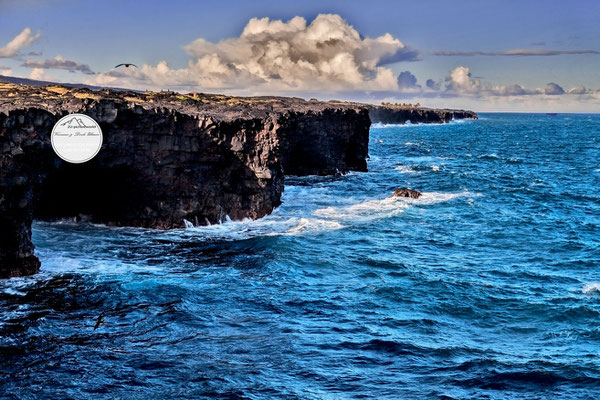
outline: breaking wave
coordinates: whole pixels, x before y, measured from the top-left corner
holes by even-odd
[[[309,233],[315,233],[344,228],[344,226],[338,222],[309,217],[297,217],[283,218],[276,214],[264,217],[257,220],[246,219],[239,221],[227,221],[223,223],[205,226],[188,226],[183,230],[178,230],[168,231],[175,235],[194,236],[198,238],[224,240],[241,240],[261,236],[292,235],[297,235]]]
[[[412,205],[429,205],[452,200],[461,197],[474,197],[479,195],[467,191],[456,193],[430,192],[423,192],[420,198],[416,199],[400,197],[390,197],[374,200],[369,200],[348,206],[322,208],[315,211],[314,215],[331,219],[336,219],[342,221],[353,221],[357,222],[392,217],[402,213]]]
[[[583,286],[582,293],[585,294],[591,294],[600,293],[600,283],[598,283],[594,282],[594,283],[587,284]]]
[[[378,129],[389,129],[419,127],[425,127],[446,126],[460,124],[465,124],[474,120],[468,120],[460,119],[458,120],[452,120],[448,122],[434,123],[412,123],[408,121],[403,124],[396,124],[376,122],[371,124],[371,128]]]

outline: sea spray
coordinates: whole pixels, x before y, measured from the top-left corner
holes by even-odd
[[[600,293],[600,283],[594,282],[595,283],[590,283],[583,286],[582,293],[585,294],[595,294]]]

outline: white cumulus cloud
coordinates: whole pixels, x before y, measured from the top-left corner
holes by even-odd
[[[35,33],[34,34],[30,28],[25,28],[22,32],[17,35],[4,46],[5,47],[0,48],[0,58],[11,58],[18,55],[19,51],[27,47],[41,36],[40,32]]]
[[[399,61],[412,61],[418,59],[418,53],[388,33],[375,38],[362,37],[356,29],[337,14],[319,14],[310,24],[302,17],[295,17],[287,21],[264,18],[252,18],[247,24],[239,37],[231,38],[214,43],[200,38],[185,46],[185,50],[192,58],[185,68],[173,69],[164,60],[156,65],[143,65],[137,70],[132,69],[112,71],[98,76],[93,83],[132,86],[207,89],[245,89],[249,87],[260,92],[292,92],[325,91],[339,92],[363,90],[374,91],[392,91],[398,89],[397,77],[386,64]]]
[[[473,78],[469,68],[464,66],[458,66],[452,70],[446,80],[445,93],[453,95],[488,96],[519,96],[540,94],[542,93],[539,89],[529,90],[518,84],[500,85],[492,85],[491,83],[483,81],[479,79]]]
[[[49,78],[45,75],[45,69],[41,68],[34,68],[31,72],[29,76],[29,78],[36,80],[45,80]]]

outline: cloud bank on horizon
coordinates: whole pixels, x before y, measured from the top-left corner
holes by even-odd
[[[350,99],[390,100],[399,99],[503,98],[512,100],[530,98],[551,102],[566,95],[571,100],[596,104],[600,103],[600,90],[581,87],[566,89],[553,81],[541,88],[527,88],[517,83],[495,85],[472,76],[470,68],[463,65],[455,66],[445,77],[428,79],[420,84],[415,75],[408,70],[396,74],[391,64],[420,61],[423,56],[421,52],[388,33],[374,38],[363,36],[338,14],[319,14],[312,22],[298,15],[287,21],[258,18],[251,18],[239,36],[214,42],[199,38],[182,47],[191,58],[185,68],[172,68],[166,60],[154,64],[143,64],[138,68],[122,68],[96,74],[89,65],[58,56],[44,60],[26,59],[20,66],[33,69],[29,77],[52,79],[44,74],[46,70],[65,70],[90,76],[84,82],[95,85],[157,90],[161,89],[207,91],[222,91],[239,94],[326,95],[337,95]],[[545,56],[591,54],[600,54],[594,50],[535,50],[516,49],[496,52],[465,51],[437,51],[429,54],[436,56]],[[42,35],[26,28],[0,49],[0,58],[23,59],[23,51]]]
[[[60,55],[51,59],[43,60],[35,60],[29,59],[24,62],[22,66],[30,68],[39,69],[61,69],[73,72],[79,71],[80,72],[89,75],[95,74],[88,65],[74,61],[66,59]]]
[[[472,51],[434,51],[430,54],[438,56],[515,56],[548,56],[567,55],[600,54],[600,51],[592,50],[555,50],[533,49],[513,49],[496,52]],[[539,42],[534,45],[541,45]]]

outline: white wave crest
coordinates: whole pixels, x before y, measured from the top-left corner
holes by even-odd
[[[319,231],[319,232],[331,230],[336,230],[344,228],[344,225],[343,225],[337,221],[330,221],[311,218],[300,218],[297,225],[287,230],[284,234],[291,235],[301,234],[313,231]]]
[[[329,207],[318,209],[312,214],[321,217],[340,220],[368,220],[378,218],[382,218],[394,216],[404,211],[408,206],[407,202],[403,201],[399,198],[395,197],[390,197],[378,200],[370,200],[360,203],[348,206],[338,207]]]
[[[420,127],[435,126],[446,126],[467,123],[475,120],[467,119],[454,119],[448,122],[432,123],[416,123],[414,124],[407,120],[404,124],[397,124],[376,122],[371,124],[371,128],[381,129],[398,128]]]
[[[404,174],[412,173],[416,172],[410,167],[408,167],[404,165],[400,165],[394,168],[394,169],[398,171],[399,171]]]
[[[594,283],[587,284],[583,286],[582,293],[585,294],[589,294],[600,293],[600,283],[598,283],[594,282]]]
[[[172,239],[191,237],[198,239],[231,241],[248,239],[261,236],[288,236],[319,233],[327,231],[338,230],[354,224],[392,217],[402,213],[409,207],[413,205],[428,205],[451,200],[463,196],[474,197],[478,195],[467,191],[456,193],[432,192],[424,192],[419,199],[391,197],[369,200],[350,205],[325,207],[316,209],[311,214],[303,213],[292,216],[288,214],[289,210],[276,209],[272,214],[257,220],[246,219],[239,221],[228,220],[223,223],[204,226],[194,226],[187,224],[186,228],[162,232],[161,235]],[[286,201],[310,201],[303,196],[310,196],[303,187],[302,190],[297,190],[292,194],[288,192]]]
[[[318,209],[312,214],[320,217],[345,221],[366,221],[376,219],[393,217],[403,212],[412,205],[429,205],[448,201],[460,197],[475,197],[480,195],[466,191],[457,193],[431,192],[425,192],[417,199],[398,197],[391,197],[375,200],[370,200],[360,203],[348,206],[336,207],[329,207]]]
[[[294,235],[327,231],[341,229],[345,227],[337,221],[332,221],[308,217],[299,217],[281,218],[277,211],[273,214],[256,220],[246,219],[238,221],[227,220],[225,223],[202,226],[188,226],[184,229],[163,232],[164,236],[175,237],[183,236],[186,237],[192,236],[198,238],[216,240],[224,240],[228,241],[249,239],[255,237],[263,236]]]
[[[425,205],[434,204],[438,203],[445,202],[458,198],[466,197],[468,198],[479,197],[483,196],[479,193],[475,193],[468,191],[464,191],[462,192],[457,192],[453,193],[447,192],[426,192],[422,193],[422,196],[418,199],[419,203]]]
[[[499,159],[500,157],[495,153],[488,153],[486,154],[485,154],[477,156],[478,159]]]
[[[77,254],[75,257],[72,252],[45,249],[37,252],[38,257],[42,260],[43,267],[41,271],[44,274],[62,273],[67,272],[90,273],[97,273],[109,275],[118,275],[133,271],[153,272],[160,271],[160,267],[137,262],[120,259],[115,257],[111,253],[88,255]]]

